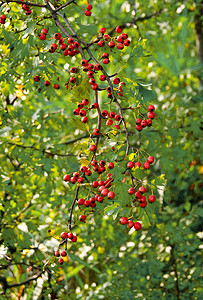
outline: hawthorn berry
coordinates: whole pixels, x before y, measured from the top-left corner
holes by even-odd
[[[75,67],[71,67],[70,72],[72,73],[76,73],[77,72],[77,68]]]
[[[60,236],[61,236],[62,239],[66,239],[68,237],[68,233],[66,232],[62,232]]]
[[[40,76],[36,75],[34,78],[35,83],[36,82],[39,82],[40,80]]]
[[[60,40],[61,38],[61,34],[59,33],[55,33],[54,36],[55,39]]]
[[[127,226],[129,229],[133,227],[134,224],[132,220],[128,220]]]
[[[104,34],[106,32],[106,28],[102,27],[101,27],[99,31],[100,31],[101,34]]]
[[[135,197],[139,199],[142,197],[142,193],[141,195],[140,191],[138,191],[135,193]]]
[[[77,108],[82,109],[83,108],[83,104],[82,103],[78,103],[77,106]]]
[[[138,189],[141,194],[144,194],[146,192],[146,188],[144,186],[140,186],[139,189]]]
[[[115,197],[115,193],[112,191],[110,191],[107,195],[108,200],[109,199],[113,199]]]
[[[108,44],[108,45],[110,48],[114,48],[115,46],[115,42],[114,41],[110,41]]]
[[[123,31],[123,27],[121,26],[117,26],[116,28],[116,32],[119,33],[121,33]]]
[[[61,251],[60,255],[63,257],[67,256],[67,252],[64,250],[62,251]]]
[[[65,182],[70,180],[70,176],[71,175],[67,174],[63,177],[63,179]]]
[[[120,43],[121,43],[125,40],[124,39],[122,35],[117,37],[117,41]]]
[[[94,67],[95,70],[98,71],[102,69],[102,66],[99,64],[95,64]]]
[[[115,119],[116,121],[120,121],[121,120],[121,116],[119,115],[115,115]]]
[[[122,43],[118,43],[117,46],[118,49],[121,50],[125,47],[124,46]]]
[[[100,81],[105,81],[106,80],[106,76],[104,75],[100,75],[99,78]]]
[[[135,190],[132,186],[129,190],[128,188],[128,194],[133,195],[135,192]]]
[[[102,159],[99,163],[99,164],[101,167],[105,166],[106,162],[103,160]]]
[[[143,127],[139,124],[137,125],[136,126],[136,130],[141,131],[142,131]]]
[[[86,176],[91,176],[92,173],[91,170],[88,170],[85,172]]]
[[[129,46],[131,42],[129,41],[131,40],[128,39],[124,40],[124,44],[125,46]]]
[[[90,10],[86,10],[85,13],[86,16],[91,16],[91,11]]]
[[[40,34],[39,37],[40,40],[45,40],[46,39],[46,35],[44,34]]]
[[[116,125],[118,124],[114,125],[114,126],[118,131],[120,129],[120,125]]]
[[[90,205],[90,201],[89,200],[85,200],[84,202],[84,206],[87,207],[91,206]]]
[[[108,115],[109,117],[110,118],[115,118],[115,112],[111,111],[111,113],[110,111]]]
[[[83,99],[82,102],[83,106],[87,106],[89,104],[89,100],[87,99]]]
[[[87,10],[91,10],[92,9],[92,5],[88,4],[87,6]]]
[[[96,136],[98,136],[100,134],[100,130],[96,128],[93,130],[93,134]]]
[[[96,83],[96,82],[94,78],[90,78],[89,81],[90,84],[93,85]]]
[[[150,164],[154,162],[154,157],[153,156],[149,156],[147,160]]]
[[[81,222],[85,222],[86,218],[85,215],[80,215],[79,218],[80,223]]]
[[[147,126],[147,121],[146,120],[142,120],[141,123],[141,125],[143,128]]]
[[[5,15],[1,15],[0,18],[0,24],[5,24],[6,16]]]
[[[77,182],[77,178],[73,177],[70,179],[70,181],[73,185],[74,184]]]
[[[68,46],[64,43],[65,44],[61,44],[60,47],[61,50],[65,50],[67,47]]]
[[[112,119],[108,119],[106,123],[107,126],[111,126],[113,124],[113,120]]]
[[[68,41],[69,44],[73,44],[74,43],[74,39],[70,37],[69,37],[67,41]]]
[[[79,48],[79,44],[76,40],[73,44],[74,49],[75,48]]]
[[[135,165],[135,163],[131,161],[130,160],[127,164],[127,168],[132,169]]]
[[[103,47],[105,43],[103,40],[101,40],[98,42],[98,46]]]
[[[156,199],[155,195],[150,195],[148,198],[148,202],[150,203],[154,203],[156,200]]]
[[[50,83],[47,79],[44,83],[45,86],[49,86],[50,84]]]
[[[49,31],[45,28],[44,27],[41,31],[41,34],[45,34],[45,36],[48,32]]]
[[[104,58],[102,62],[105,64],[108,64],[110,62],[108,58]]]
[[[144,195],[143,195],[138,199],[140,203],[146,202],[145,201],[146,199]]]
[[[117,77],[113,79],[113,84],[119,84],[120,83],[120,79]]]
[[[83,205],[84,203],[84,199],[82,198],[80,198],[77,202],[78,205]]]
[[[111,38],[108,34],[106,34],[102,37],[107,41]]]
[[[74,115],[79,115],[80,109],[78,108],[73,111]]]
[[[152,126],[152,122],[151,119],[148,119],[147,121],[147,125],[148,127]]]
[[[96,145],[93,144],[89,146],[89,150],[93,152],[95,152],[97,148]]]
[[[147,202],[145,201],[141,202],[140,203],[140,207],[145,208],[147,206]]]
[[[93,166],[97,166],[98,162],[96,160],[92,160],[91,165]]]
[[[149,113],[150,112],[154,112],[155,108],[153,105],[149,105],[148,108]]]
[[[108,111],[106,110],[102,110],[101,114],[104,118],[105,117],[108,115]]]
[[[91,87],[93,90],[97,90],[98,88],[98,84],[95,83],[91,85]]]
[[[144,169],[149,169],[150,167],[150,163],[148,161],[144,163]]]
[[[69,232],[71,233],[68,233],[68,239],[71,239],[72,240],[74,236],[73,233]]]
[[[155,117],[155,113],[153,112],[149,112],[148,115],[149,120],[150,119],[154,119]]]
[[[120,224],[124,225],[128,224],[128,218],[126,217],[122,217],[122,219],[121,217],[119,221],[120,223]]]
[[[86,116],[86,111],[84,110],[80,110],[79,115],[82,117]]]
[[[99,196],[97,200],[99,203],[102,203],[104,199],[102,196]]]
[[[114,167],[114,163],[110,162],[107,164],[107,166],[109,169],[113,169]]]
[[[106,197],[109,192],[109,190],[105,188],[101,191],[101,195],[105,197],[105,195]]]
[[[141,163],[137,161],[136,163],[135,161],[135,167],[136,165],[139,169],[141,167]]]
[[[64,261],[63,258],[59,258],[58,262],[61,266],[62,265]]]
[[[72,242],[76,242],[77,240],[77,238],[74,234],[72,240],[71,238]]]
[[[59,257],[60,255],[59,251],[54,251],[54,256]]]
[[[82,67],[83,66],[87,66],[88,65],[88,61],[85,59],[84,58],[81,62]]]
[[[121,36],[122,36],[124,40],[128,38],[128,34],[126,33],[122,33]]]
[[[78,179],[78,183],[81,184],[84,182],[84,178],[83,177],[79,177]]]
[[[54,89],[59,89],[61,87],[57,84],[54,84],[53,88],[54,86]]]
[[[134,225],[135,230],[137,231],[141,229],[141,224],[139,222],[135,222]]]
[[[99,184],[98,183],[97,181],[94,181],[92,184],[93,187],[96,188],[97,188]]]
[[[76,81],[76,78],[72,77],[70,77],[70,81],[73,85]]]

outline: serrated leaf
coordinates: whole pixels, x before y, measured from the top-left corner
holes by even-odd
[[[85,131],[86,129],[86,125],[85,124],[81,122],[82,121],[76,118],[73,118],[72,116],[72,121],[74,126],[78,129]]]

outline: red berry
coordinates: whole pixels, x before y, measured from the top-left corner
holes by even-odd
[[[108,116],[110,117],[108,118],[115,118],[115,112],[111,112],[113,111],[109,112]]]
[[[128,218],[127,217],[124,217],[120,218],[119,222],[120,220],[120,224],[124,225],[128,224]]]
[[[105,166],[106,162],[103,160],[102,159],[99,163],[99,164],[101,167]]]
[[[121,35],[124,39],[124,40],[128,38],[128,34],[126,33],[122,33]]]
[[[50,82],[46,80],[44,83],[45,86],[49,86],[50,84]]]
[[[150,167],[150,163],[148,161],[144,163],[144,169],[149,169]]]
[[[140,203],[140,207],[145,208],[147,206],[147,202],[145,201],[141,202]]]
[[[99,203],[102,203],[104,199],[102,196],[99,196],[97,200]]]
[[[80,109],[78,108],[73,111],[74,115],[79,115]]]
[[[87,10],[91,10],[92,9],[92,5],[88,4],[87,6]]]
[[[120,83],[120,79],[117,77],[113,79],[113,84],[119,84]]]
[[[85,106],[89,104],[89,100],[87,99],[83,99],[82,102],[83,105]]]
[[[146,199],[144,195],[143,195],[138,199],[140,203],[146,202],[145,201]]]
[[[103,186],[104,186],[104,181],[100,180],[102,181],[99,181],[98,183],[100,187]]]
[[[102,69],[102,66],[99,64],[95,64],[94,67],[95,70],[97,71]]]
[[[81,184],[84,182],[84,178],[80,177],[78,179],[78,183]]]
[[[141,119],[140,118],[136,118],[135,122],[137,125],[141,124]]]
[[[77,72],[77,68],[75,67],[71,67],[70,72],[72,73],[76,73]]]
[[[135,193],[135,197],[139,199],[142,197],[142,193],[141,195],[140,191],[139,191]]]
[[[53,43],[53,45],[52,43],[50,49],[52,50],[53,48],[54,52],[57,48],[58,47],[57,44]]]
[[[91,11],[90,10],[86,10],[85,13],[86,16],[91,16]]]
[[[65,182],[70,180],[70,176],[71,175],[67,174],[63,177],[63,179]]]
[[[121,120],[121,116],[120,115],[116,115],[115,118],[116,121],[120,121]]]
[[[59,257],[60,255],[61,254],[57,251],[54,251],[54,256]]]
[[[61,39],[61,34],[59,33],[55,33],[54,36],[54,38],[58,40]]]
[[[118,124],[114,125],[114,126],[118,131],[120,129],[120,125],[116,125]]]
[[[67,41],[68,41],[69,44],[73,44],[74,43],[74,39],[70,37],[69,37]]]
[[[54,84],[54,89],[59,89],[61,87],[57,84]]]
[[[71,233],[68,233],[68,238],[72,240],[74,236],[73,233],[69,232]]]
[[[77,182],[77,178],[73,177],[70,179],[70,181],[73,185],[74,184]]]
[[[70,81],[73,85],[76,81],[76,78],[72,77],[70,77]]]
[[[108,44],[108,45],[110,48],[114,48],[115,46],[115,42],[114,41],[110,41]]]
[[[112,119],[108,119],[106,123],[106,126],[111,126],[113,124],[113,120]]]
[[[141,163],[137,161],[136,163],[135,161],[135,167],[136,165],[139,169],[141,167]]]
[[[135,163],[131,161],[130,160],[127,164],[127,168],[132,169],[135,165]]]
[[[100,33],[104,34],[106,32],[106,28],[102,27],[101,27],[99,31],[100,31]]]
[[[61,251],[60,255],[63,257],[67,256],[67,252],[63,250],[64,251]]]
[[[125,47],[124,46],[122,43],[118,43],[117,46],[118,49],[121,50]]]
[[[104,58],[106,59],[103,59],[103,63],[106,64],[108,64],[110,62],[108,58]]]
[[[64,261],[63,258],[59,258],[58,262],[61,266],[62,265]]]
[[[122,26],[117,26],[116,28],[116,32],[119,33],[121,33],[123,30]]]
[[[86,116],[86,111],[84,110],[80,110],[79,115],[82,117]]]
[[[98,109],[98,103],[93,103],[92,106],[92,108],[96,109],[97,107]]]
[[[77,106],[77,108],[82,109],[83,108],[83,104],[82,103],[78,103]]]
[[[91,163],[92,166],[97,166],[98,162],[95,160],[94,159]]]
[[[94,74],[91,70],[87,72],[87,76],[88,78],[92,78]]]
[[[74,49],[75,48],[79,48],[79,44],[76,40],[73,44]]]
[[[149,112],[148,115],[149,120],[150,119],[154,119],[155,117],[155,113],[153,112]]]
[[[44,34],[40,34],[39,37],[40,40],[45,40],[46,39],[46,35]]]
[[[136,130],[141,131],[142,131],[143,127],[139,124],[140,125],[136,125]]]
[[[103,40],[101,40],[98,42],[98,46],[103,47],[105,43]]]
[[[72,240],[71,238],[72,242],[76,242],[77,240],[77,238],[74,234]]]
[[[153,156],[149,156],[147,160],[150,164],[154,162],[154,157]]]
[[[139,189],[138,189],[140,193],[144,194],[146,192],[146,188],[144,186],[140,186]]]
[[[127,226],[129,229],[133,227],[134,224],[132,220],[128,220]]]
[[[66,239],[68,237],[68,233],[66,232],[62,232],[61,234],[61,238],[64,239]]]
[[[107,164],[107,166],[109,169],[113,169],[114,167],[114,163],[110,162]]]
[[[87,66],[88,65],[88,61],[85,59],[84,58],[81,62],[82,67],[83,66]]]
[[[106,34],[102,37],[107,41],[111,38],[108,34]]]
[[[106,80],[106,76],[104,75],[100,75],[99,78],[100,81],[105,81]]]
[[[137,230],[137,231],[141,229],[141,224],[139,222],[135,222],[134,225],[135,230]]]
[[[93,134],[96,136],[98,136],[100,134],[100,130],[96,128],[96,129],[93,130]]]
[[[150,112],[154,112],[155,108],[153,105],[149,105],[148,108],[149,113]]]
[[[64,43],[65,44],[61,44],[60,47],[61,50],[65,50],[67,47],[68,46]]]
[[[91,176],[92,173],[91,170],[88,170],[85,172],[86,176]]]
[[[110,191],[107,195],[108,200],[109,199],[113,199],[115,197],[115,193],[112,191]]]
[[[89,146],[89,150],[93,152],[95,152],[97,148],[96,145],[93,144]]]
[[[131,42],[129,41],[131,40],[128,39],[124,40],[124,44],[125,46],[129,46]]]
[[[125,40],[124,39],[122,35],[117,37],[117,41],[120,43],[121,43]]]
[[[156,199],[155,195],[150,195],[148,198],[148,202],[150,203],[154,203],[156,200]]]
[[[84,204],[84,200],[85,199],[81,198],[77,201],[78,205],[83,205]]]
[[[86,218],[85,215],[80,215],[79,218],[80,223],[81,222],[85,222]]]
[[[84,205],[85,207],[89,207],[90,206],[90,202],[91,201],[88,200],[84,201]]]
[[[147,126],[147,121],[146,120],[142,120],[141,123],[141,125],[143,128]]]
[[[147,121],[147,125],[148,127],[152,126],[152,122],[151,119],[148,119]]]
[[[96,181],[95,180],[92,184],[93,187],[96,188],[98,187],[98,182]]]
[[[36,82],[39,82],[40,80],[40,76],[36,75],[34,78],[35,83]]]
[[[102,116],[105,117],[108,115],[108,111],[107,110],[103,110],[101,113]]]
[[[105,195],[106,197],[109,192],[109,190],[105,188],[101,191],[101,195],[105,197]]]
[[[135,193],[135,189],[132,187],[128,190],[128,194],[133,195]]]
[[[97,90],[98,88],[98,84],[95,83],[91,85],[91,87],[93,90]]]
[[[89,81],[90,84],[93,85],[96,83],[96,82],[94,78],[90,78]]]
[[[44,27],[41,31],[41,34],[45,34],[45,36],[48,32],[49,31],[45,28]]]

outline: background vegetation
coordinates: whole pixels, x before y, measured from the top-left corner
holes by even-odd
[[[100,27],[105,26],[109,32],[119,25],[123,25],[126,31],[132,38],[132,47],[137,46],[137,52],[121,72],[123,78],[144,82],[148,88],[156,92],[157,97],[152,92],[147,95],[149,101],[156,106],[156,118],[153,122],[153,127],[139,135],[132,142],[138,144],[156,158],[153,175],[165,174],[167,181],[166,185],[160,187],[157,208],[158,213],[156,224],[137,233],[125,229],[111,216],[99,214],[81,226],[75,226],[74,231],[78,237],[78,243],[69,245],[67,262],[60,267],[52,257],[50,263],[51,273],[42,271],[43,264],[51,257],[53,250],[58,244],[60,232],[65,229],[74,191],[66,188],[62,181],[63,176],[68,170],[77,168],[80,164],[70,155],[80,147],[84,152],[87,147],[86,139],[82,144],[75,140],[86,134],[77,129],[71,120],[71,115],[76,104],[67,101],[68,95],[62,90],[45,89],[41,83],[42,92],[38,91],[33,79],[37,72],[55,83],[59,75],[62,85],[66,80],[66,73],[62,67],[67,60],[46,51],[46,58],[42,67],[39,62],[44,56],[43,43],[39,40],[37,35],[43,27],[48,27],[50,36],[58,30],[46,10],[33,6],[31,16],[26,16],[19,4],[1,2],[1,12],[7,16],[6,24],[0,27],[1,48],[0,53],[1,66],[0,73],[0,102],[1,137],[0,150],[1,168],[0,193],[1,197],[0,212],[1,221],[0,252],[0,283],[2,287],[0,299],[73,299],[202,299],[201,276],[201,225],[203,213],[200,195],[202,172],[200,135],[201,131],[202,69],[202,39],[201,22],[202,1],[159,0],[155,1],[109,1],[92,1],[93,8],[91,17],[87,18],[81,8],[86,6],[86,1],[75,1],[79,6],[71,5],[63,11],[74,21],[76,31],[87,41],[97,34]],[[125,55],[117,59],[120,63],[126,59]],[[129,114],[129,125],[132,118]],[[112,72],[118,67],[114,65]],[[61,0],[60,4],[67,2]]]

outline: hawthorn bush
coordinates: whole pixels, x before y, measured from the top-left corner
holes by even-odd
[[[201,187],[200,176],[202,171],[199,154],[200,138],[201,72],[201,61],[197,64],[195,48],[194,27],[198,21],[199,2],[158,1],[154,4],[136,3],[117,1],[101,2],[69,1],[51,2],[44,0],[36,3],[21,1],[1,1],[1,82],[1,193],[1,273],[2,299],[68,299],[185,299],[200,299],[200,219],[202,215],[199,193]]]

